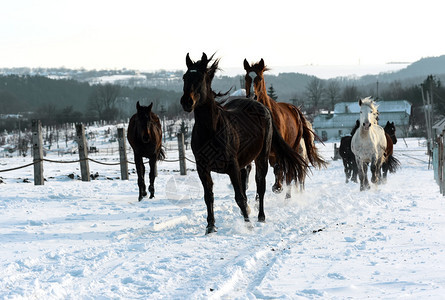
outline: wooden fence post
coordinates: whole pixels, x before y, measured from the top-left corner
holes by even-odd
[[[34,173],[34,185],[44,185],[43,166],[43,143],[41,127],[41,121],[33,119],[32,122],[32,129],[33,137],[32,135],[33,151]]]
[[[187,175],[186,167],[184,141],[184,134],[182,133],[178,133],[177,137],[178,139],[178,145],[179,157],[180,171],[180,175]]]
[[[117,130],[118,134],[119,152],[120,160],[121,176],[121,180],[128,180],[128,168],[127,157],[126,148],[125,133],[125,129],[123,128],[118,128]]]
[[[87,144],[85,136],[85,129],[83,124],[76,124],[76,139],[78,144],[79,158],[80,159],[81,175],[82,181],[90,181],[90,172],[88,158],[88,151]]]

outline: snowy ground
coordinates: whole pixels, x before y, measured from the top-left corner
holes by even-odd
[[[121,181],[119,166],[107,166],[90,163],[91,173],[100,173],[97,180],[86,182],[68,178],[68,174],[80,175],[78,164],[44,163],[46,183],[42,186],[33,186],[33,167],[0,174],[3,181],[0,188],[0,299],[173,299],[231,298],[248,299],[325,299],[362,298],[443,299],[445,292],[445,200],[433,178],[433,171],[429,169],[425,148],[418,139],[399,140],[395,152],[403,167],[395,174],[389,174],[388,183],[360,193],[358,184],[345,184],[341,161],[332,161],[333,142],[318,147],[330,162],[328,169],[313,172],[303,193],[294,192],[291,200],[272,193],[273,173],[269,170],[265,205],[266,223],[256,223],[254,171],[248,193],[252,210],[252,229],[246,226],[233,198],[233,192],[227,176],[214,174],[215,212],[218,233],[205,236],[206,212],[202,190],[193,163],[187,161],[188,176],[179,176],[177,162],[163,162],[159,164],[155,199],[137,202],[137,176],[132,172],[129,181]],[[0,170],[30,163],[30,158],[0,158]],[[176,151],[168,151],[168,160],[177,158]],[[117,157],[103,156],[104,161],[115,162]],[[65,160],[77,159],[66,155]],[[189,151],[187,157],[194,159]],[[31,183],[23,182],[26,177]]]

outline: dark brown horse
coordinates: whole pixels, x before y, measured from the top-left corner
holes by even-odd
[[[384,128],[386,138],[387,142],[387,147],[385,153],[385,160],[382,165],[383,181],[386,181],[388,171],[391,173],[395,173],[397,169],[398,169],[400,165],[400,161],[396,158],[394,157],[393,152],[393,145],[397,143],[396,133],[396,129],[393,121],[392,124],[388,121]]]
[[[213,207],[214,198],[213,193],[213,182],[211,176],[211,171],[228,174],[235,192],[235,199],[246,222],[249,222],[249,210],[246,194],[246,180],[247,172],[245,167],[253,161],[255,161],[257,193],[259,198],[259,208],[258,221],[265,222],[264,205],[264,198],[269,154],[272,148],[277,155],[277,162],[285,173],[287,181],[296,180],[301,180],[304,175],[306,164],[299,154],[289,147],[282,138],[273,123],[270,111],[259,102],[250,100],[244,97],[231,100],[223,105],[215,101],[217,94],[211,89],[211,84],[218,67],[219,59],[214,60],[212,64],[208,66],[213,59],[213,54],[209,59],[204,52],[200,60],[195,62],[190,59],[188,53],[186,57],[187,70],[183,77],[184,83],[181,105],[185,111],[194,113],[195,122],[192,133],[191,145],[195,157],[198,173],[204,189],[204,197],[207,208],[207,224],[206,234],[216,231]]]
[[[141,201],[147,194],[145,182],[145,167],[143,161],[143,157],[148,158],[150,167],[149,178],[150,182],[149,186],[150,198],[154,198],[154,182],[157,175],[156,164],[158,160],[162,160],[165,158],[165,154],[162,148],[162,134],[161,125],[158,116],[150,110],[152,110],[153,102],[148,106],[141,106],[137,101],[137,113],[132,116],[129,122],[127,133],[127,138],[133,150],[138,178],[139,195],[138,200]]]
[[[300,148],[300,139],[304,140],[306,155],[307,159],[313,166],[319,168],[324,167],[328,164],[324,160],[318,153],[317,149],[314,143],[314,139],[321,141],[315,133],[313,132],[301,110],[292,104],[281,102],[277,102],[268,96],[263,73],[268,70],[262,58],[259,62],[250,65],[245,58],[244,62],[246,89],[246,97],[255,99],[269,108],[273,116],[273,120],[281,135],[286,142],[291,148],[296,150]],[[277,160],[277,154],[273,151],[270,152],[269,163],[274,168],[275,178],[275,183],[273,187],[274,192],[282,192],[283,174],[276,162]],[[251,92],[252,80],[254,91]],[[256,95],[253,98],[253,92]]]

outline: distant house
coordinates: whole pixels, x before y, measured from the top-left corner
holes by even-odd
[[[359,117],[360,108],[358,102],[342,102],[335,105],[333,114],[320,114],[314,118],[313,127],[318,136],[320,136],[323,140],[334,139],[338,139],[345,135],[349,135]],[[379,125],[383,127],[386,125],[387,121],[394,122],[396,127],[396,133],[398,137],[403,137],[407,135],[410,122],[411,112],[411,104],[405,100],[398,100],[394,101],[383,101],[377,102],[379,113]]]

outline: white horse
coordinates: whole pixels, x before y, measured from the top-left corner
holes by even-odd
[[[385,152],[387,145],[384,129],[378,125],[377,120],[378,114],[377,107],[374,102],[369,96],[367,98],[359,100],[360,110],[360,126],[352,138],[351,145],[351,149],[355,156],[358,168],[358,172],[360,181],[360,190],[362,191],[370,188],[367,176],[368,163],[372,165],[370,167],[372,175],[371,180],[374,183],[380,183],[381,172],[381,168],[385,158]]]

